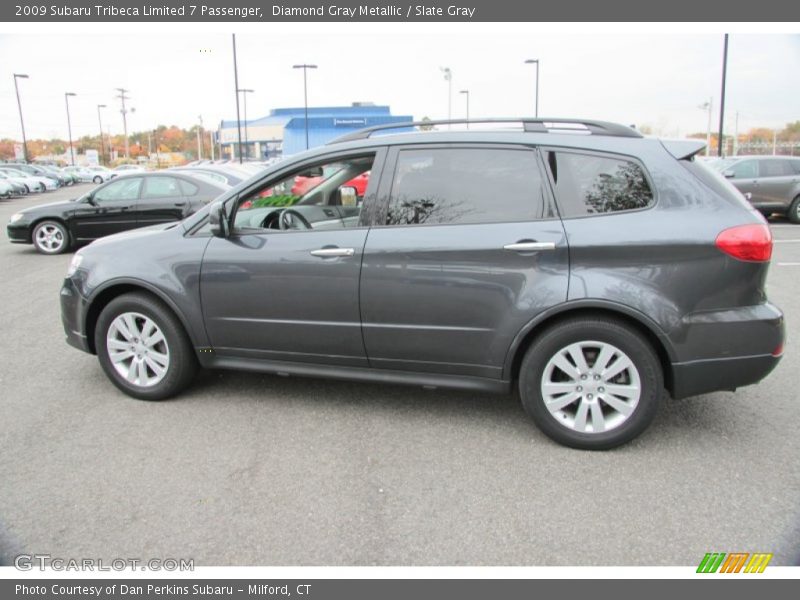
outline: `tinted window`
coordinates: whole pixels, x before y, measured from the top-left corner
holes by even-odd
[[[800,159],[790,159],[789,162],[790,165],[794,174],[800,174]]]
[[[536,220],[544,217],[544,205],[541,177],[534,152],[522,150],[484,149],[433,149],[429,150],[405,150],[400,152],[392,187],[386,225],[482,223]]]
[[[182,193],[177,180],[172,177],[159,176],[147,178],[145,184],[145,188],[141,198],[181,197]]]
[[[759,173],[760,177],[770,177],[789,176],[794,175],[794,171],[791,166],[790,161],[781,159],[764,159],[759,161]]]
[[[646,208],[653,200],[653,194],[648,181],[641,167],[634,162],[616,158],[564,152],[549,152],[548,161],[555,183],[556,198],[563,217],[572,217]]]
[[[100,189],[94,194],[93,198],[96,202],[133,200],[138,198],[141,184],[142,178],[134,177],[117,180]]]
[[[758,166],[755,160],[746,160],[734,164],[726,170],[733,172],[733,178],[739,179],[744,178],[754,178],[758,177]]]
[[[197,194],[199,190],[198,186],[183,179],[179,180],[183,195],[188,196],[192,196]]]

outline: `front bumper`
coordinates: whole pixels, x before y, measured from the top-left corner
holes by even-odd
[[[30,228],[27,223],[20,224],[18,221],[17,223],[7,225],[7,234],[10,242],[15,243],[25,243],[29,244],[32,243]]]
[[[87,353],[93,353],[92,349],[85,331],[85,322],[86,302],[79,292],[71,278],[65,278],[60,293],[61,316],[67,343],[72,346]]]

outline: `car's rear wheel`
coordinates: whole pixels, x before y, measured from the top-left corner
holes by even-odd
[[[32,240],[35,248],[41,253],[51,255],[59,254],[65,252],[69,247],[69,235],[64,225],[56,221],[48,221],[39,222],[34,229],[32,236]]]
[[[645,430],[655,417],[663,390],[663,375],[659,360],[650,344],[635,329],[614,320],[602,318],[578,318],[559,323],[548,329],[533,342],[521,363],[519,389],[523,406],[542,431],[557,442],[574,448],[599,450],[613,448],[632,440]]]
[[[103,182],[102,177],[98,176],[96,176],[92,179],[94,183],[99,184]]]
[[[197,361],[191,344],[179,320],[167,307],[151,296],[141,293],[133,293],[120,296],[109,303],[100,314],[95,329],[95,345],[100,363],[106,374],[116,386],[130,396],[145,400],[162,400],[175,395],[189,385],[197,369]]]
[[[800,195],[793,200],[790,206],[787,216],[791,222],[796,224],[800,223]]]

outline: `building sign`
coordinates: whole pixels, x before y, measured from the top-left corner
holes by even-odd
[[[366,127],[366,118],[334,118],[333,123],[334,127]]]

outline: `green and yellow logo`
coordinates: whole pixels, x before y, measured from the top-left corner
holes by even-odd
[[[763,573],[773,556],[773,553],[707,553],[700,563],[697,569],[696,573]]]

